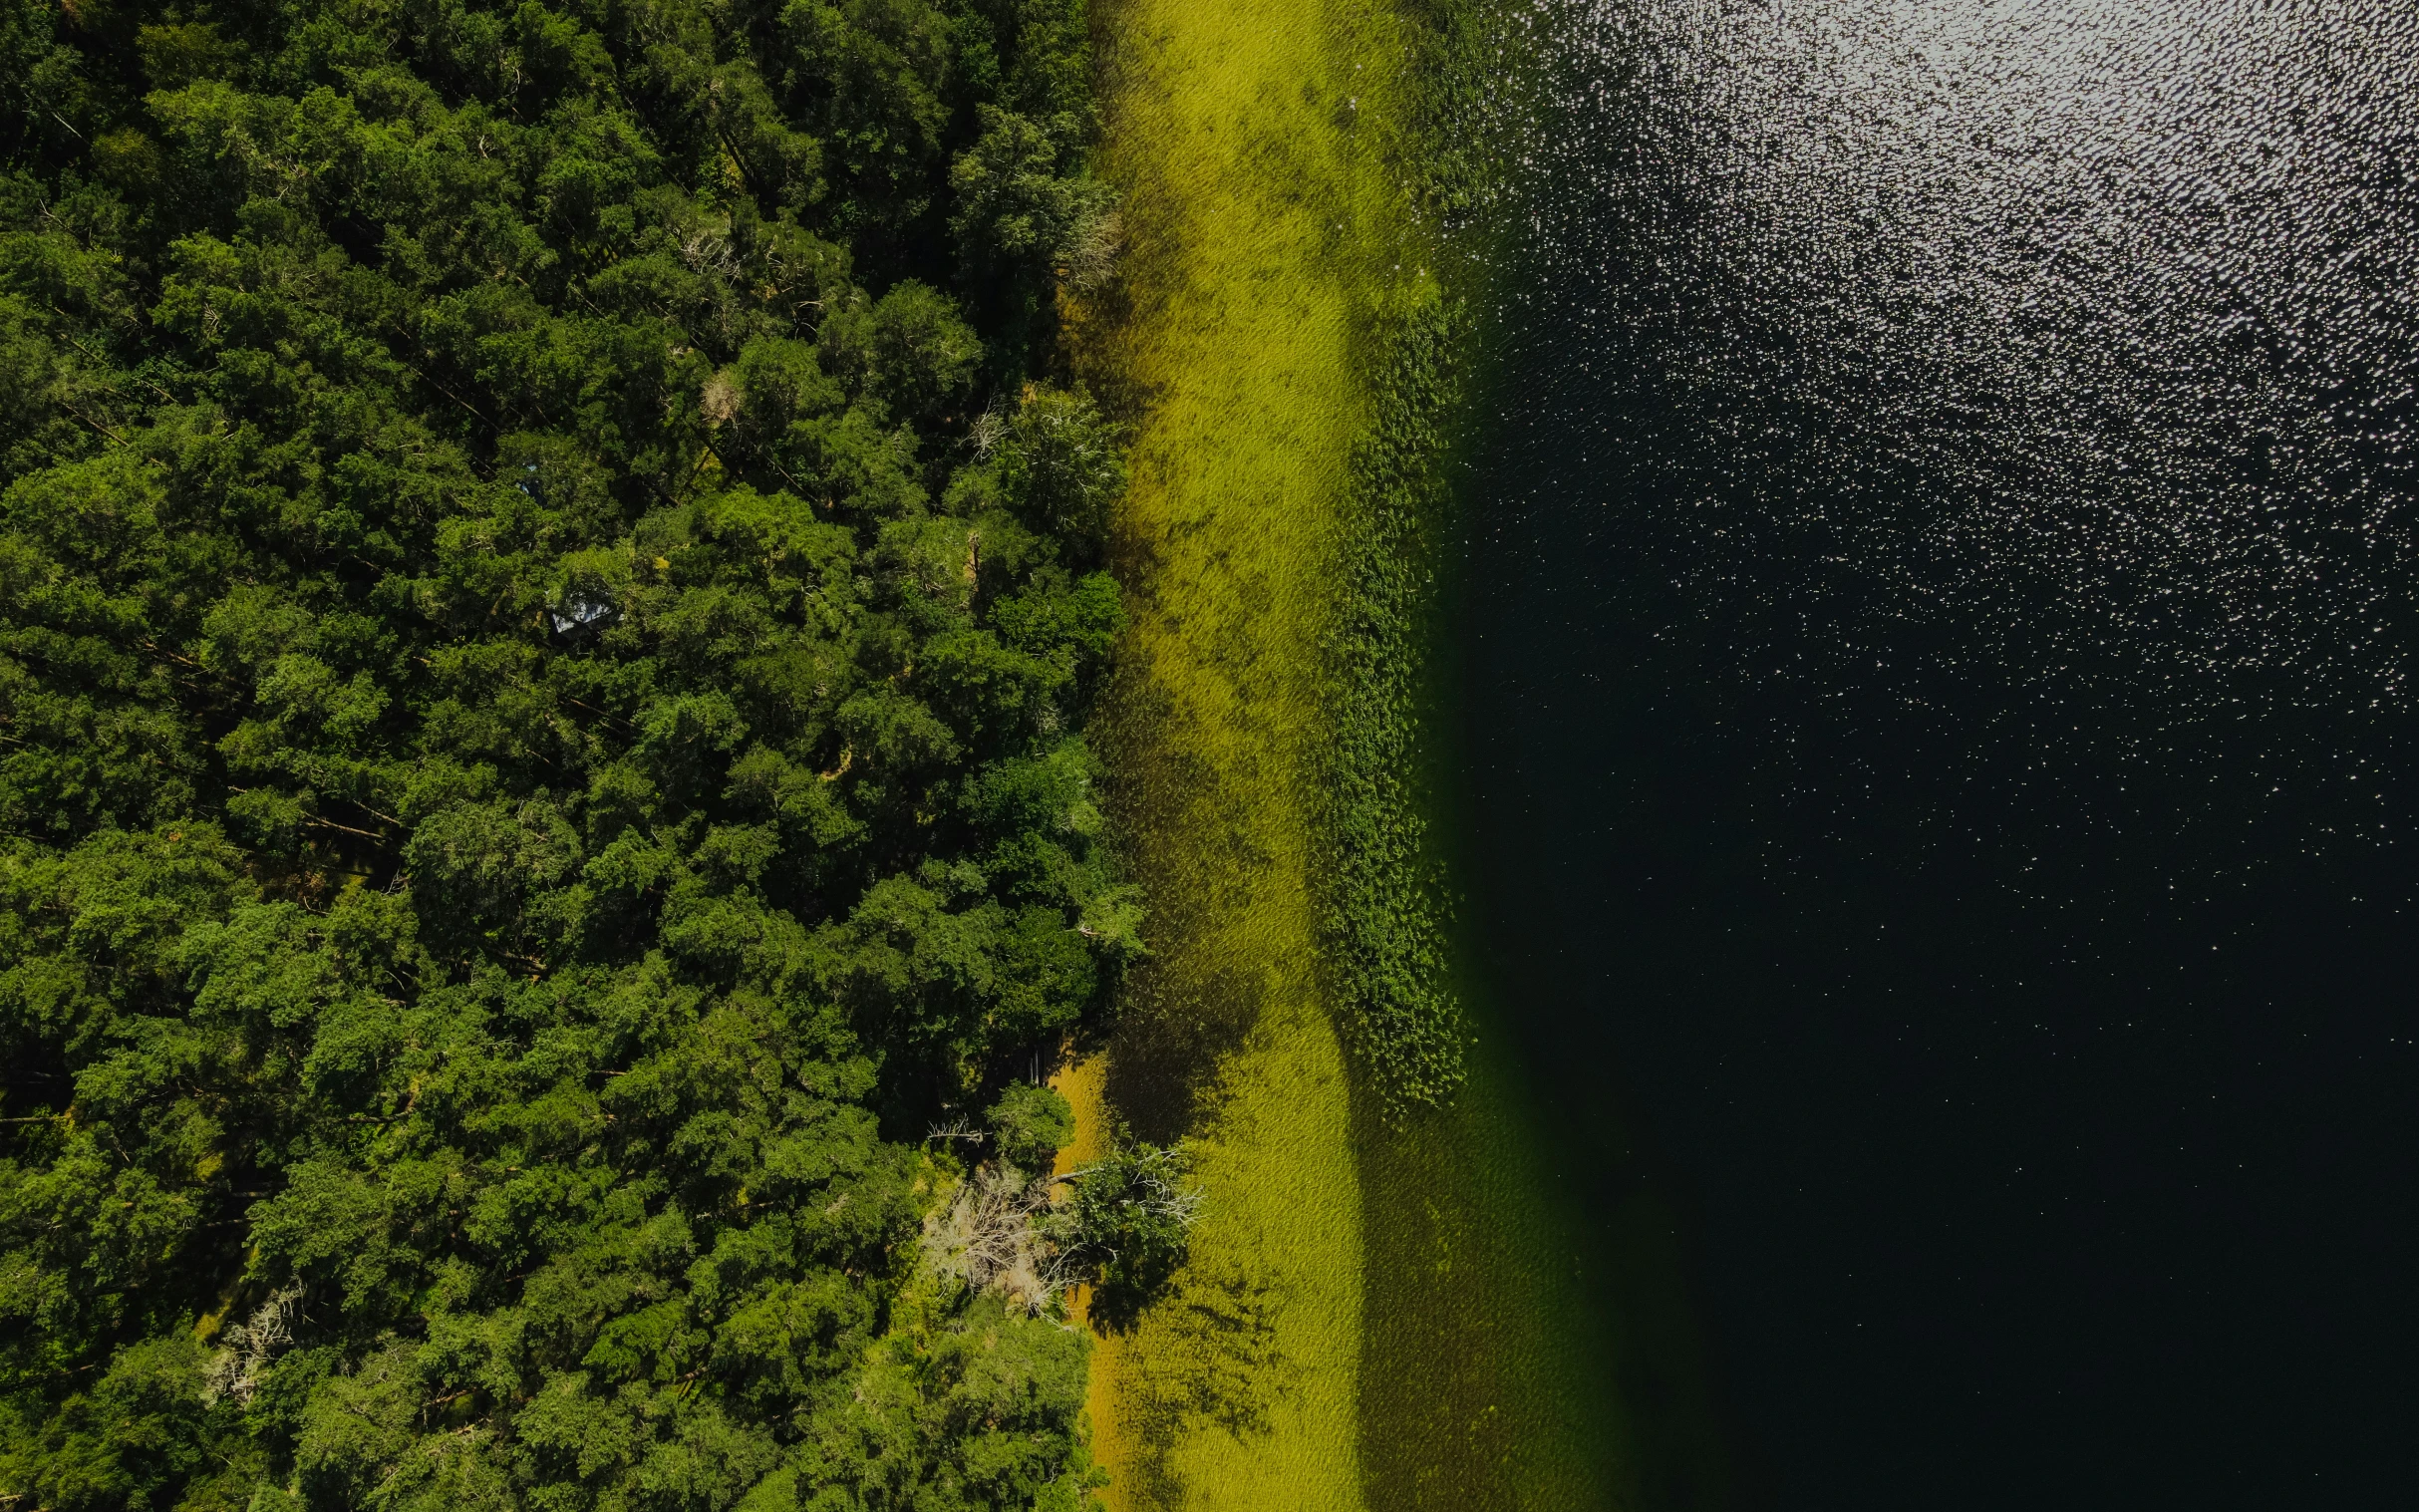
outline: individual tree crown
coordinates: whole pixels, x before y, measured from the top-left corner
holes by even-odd
[[[1066,1098],[1050,1088],[1017,1081],[1009,1086],[986,1114],[999,1155],[1011,1164],[1028,1173],[1045,1172],[1057,1152],[1072,1142],[1075,1132],[1074,1114]]]

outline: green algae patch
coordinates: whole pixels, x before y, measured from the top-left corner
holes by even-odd
[[[1661,1476],[1631,1416],[1622,1371],[1645,1339],[1611,1291],[1667,1296],[1669,1272],[1635,1264],[1627,1230],[1609,1247],[1574,1202],[1572,1149],[1537,1117],[1476,939],[1452,917],[1459,837],[1454,578],[1468,509],[1454,482],[1487,391],[1478,371],[1483,343],[1462,297],[1441,292],[1389,312],[1345,509],[1340,603],[1327,640],[1331,740],[1324,746],[1323,918],[1341,1014],[1356,1053],[1355,1142],[1364,1218],[1361,1420],[1365,1504],[1390,1511],[1698,1506],[1661,1491],[1703,1475]],[[1470,283],[1484,267],[1466,254],[1446,288]]]

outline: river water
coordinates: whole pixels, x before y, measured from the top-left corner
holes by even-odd
[[[1740,1466],[1772,1506],[1839,1509],[2408,1505],[2419,1424],[2419,845],[2414,383],[2419,383],[2419,7],[2397,0],[1557,0],[1545,9],[1555,106],[1535,145],[1499,327],[1498,422],[1477,462],[1468,657],[1475,914],[1551,1112],[1579,1151],[1639,1146],[1685,1215],[1694,1297]]]

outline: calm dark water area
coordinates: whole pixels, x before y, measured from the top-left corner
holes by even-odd
[[[2419,1506],[2419,770],[2411,679],[2419,657],[2419,8],[2405,0],[1576,0],[1549,8],[1558,116],[1540,138],[1503,322],[1498,424],[1477,465],[1468,657],[1476,911],[1554,1117],[1582,1149],[1636,1138],[1687,1217],[1697,1307],[1742,1459],[1781,1508]]]

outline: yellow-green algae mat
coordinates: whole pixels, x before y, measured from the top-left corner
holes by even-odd
[[[1133,425],[1132,488],[1113,533],[1134,622],[1100,731],[1117,810],[1151,901],[1152,959],[1137,972],[1113,1043],[1060,1079],[1078,1105],[1085,1154],[1113,1112],[1145,1137],[1193,1139],[1207,1196],[1190,1261],[1164,1301],[1095,1349],[1089,1408],[1113,1509],[1587,1508],[1636,1505],[1637,1488],[1606,1336],[1564,1218],[1543,1195],[1546,1148],[1525,1121],[1505,1061],[1481,1037],[1469,1083],[1451,1110],[1393,1127],[1357,1088],[1316,966],[1311,834],[1321,715],[1318,648],[1351,453],[1365,419],[1373,330],[1404,301],[1435,297],[1419,229],[1382,167],[1406,51],[1384,5],[1326,0],[1107,0],[1096,8],[1107,118],[1103,167],[1122,190],[1126,251],[1115,284],[1067,307],[1071,346],[1084,379]]]

